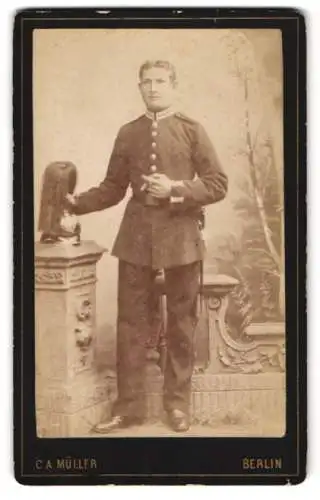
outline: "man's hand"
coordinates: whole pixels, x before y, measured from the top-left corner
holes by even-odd
[[[65,203],[67,210],[68,210],[72,213],[77,203],[76,196],[72,195],[68,193],[65,197]]]
[[[76,205],[76,201],[75,196],[68,193],[66,196],[66,199],[68,203],[72,205]]]
[[[164,199],[170,197],[173,184],[173,181],[164,174],[155,173],[148,176],[142,175],[143,180],[146,182],[147,186],[146,188],[147,192],[156,198]]]

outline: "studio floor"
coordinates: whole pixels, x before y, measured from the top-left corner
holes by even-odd
[[[224,425],[220,424],[216,426],[211,426],[200,424],[193,424],[187,432],[181,433],[177,433],[173,431],[163,422],[155,422],[153,423],[147,423],[141,426],[133,426],[127,429],[118,430],[110,434],[106,435],[90,433],[90,437],[103,438],[108,437],[112,438],[133,437],[133,438],[140,437],[222,437],[253,437],[257,436],[262,437],[281,437],[284,433],[284,429],[273,423],[267,423],[251,425]]]

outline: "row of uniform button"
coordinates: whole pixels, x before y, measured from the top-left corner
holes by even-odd
[[[158,123],[155,121],[153,121],[151,126],[152,128],[151,134],[153,138],[153,142],[151,144],[152,149],[155,150],[156,146],[155,138],[157,137],[158,133],[157,129],[158,127]],[[154,174],[157,170],[157,166],[154,164],[153,163],[150,167],[150,171]],[[150,155],[150,159],[154,162],[157,158],[157,156],[155,153],[151,153]]]

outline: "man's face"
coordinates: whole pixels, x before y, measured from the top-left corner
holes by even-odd
[[[157,112],[170,107],[174,99],[175,84],[170,80],[170,73],[166,68],[154,67],[149,69],[144,70],[139,86],[142,97],[146,106],[150,111]]]

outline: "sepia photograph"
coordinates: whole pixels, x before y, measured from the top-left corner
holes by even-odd
[[[35,353],[35,403],[37,438],[80,438],[283,437],[286,432],[286,348],[283,69],[283,42],[281,29],[126,29],[38,28],[33,30],[32,78],[34,223]]]

